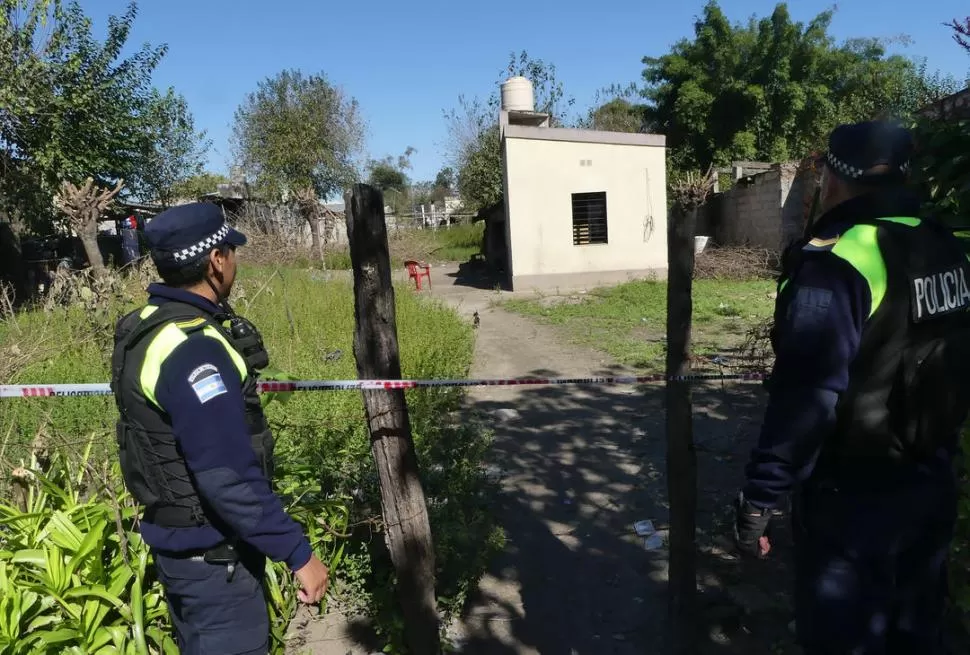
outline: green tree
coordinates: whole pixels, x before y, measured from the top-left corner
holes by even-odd
[[[249,93],[235,113],[233,133],[233,149],[236,160],[261,195],[269,201],[287,202],[301,198],[298,204],[310,227],[314,251],[322,253],[317,206],[309,192],[318,199],[328,199],[360,178],[356,162],[364,141],[364,124],[357,101],[332,84],[323,73],[305,76],[300,70],[285,70],[258,83],[256,91]]]
[[[380,189],[384,194],[391,190],[401,193],[406,192],[408,185],[408,177],[403,171],[394,166],[382,161],[371,160],[368,165],[368,184]]]
[[[827,134],[836,124],[879,117],[906,118],[930,99],[932,83],[917,63],[900,56],[887,56],[885,44],[876,38],[852,39],[838,45],[828,33],[833,11],[822,12],[806,24],[792,21],[785,2],[777,4],[770,17],[749,20],[746,24],[732,24],[715,0],[710,0],[694,26],[694,38],[680,40],[665,56],[644,58],[645,96],[648,100],[647,120],[667,137],[673,169],[705,169],[709,164],[724,165],[733,160],[783,160],[797,158],[822,145]]]
[[[449,166],[444,166],[437,174],[434,182],[434,186],[447,192],[452,190],[456,184],[456,175],[454,169]]]
[[[500,202],[503,198],[503,180],[500,136],[498,126],[491,126],[482,131],[476,148],[472,150],[460,170],[458,178],[458,189],[464,206],[473,211],[485,208]]]
[[[52,199],[63,179],[81,183],[91,175],[99,184],[112,185],[121,178],[136,189],[146,152],[146,130],[151,124],[156,93],[151,83],[151,75],[168,48],[145,45],[122,59],[138,9],[133,1],[122,16],[110,16],[103,43],[92,36],[91,22],[76,2],[66,3],[59,0],[0,0],[0,166],[0,210],[16,228],[49,231],[54,214]]]
[[[396,158],[388,156],[381,160],[370,160],[367,165],[368,175],[368,183],[382,191],[385,196],[385,203],[391,207],[395,214],[399,215],[409,211],[411,193],[409,177],[405,171],[413,168],[409,157],[416,152],[415,148],[408,146],[405,152]]]
[[[585,129],[634,133],[646,132],[649,126],[647,119],[647,106],[634,100],[639,100],[640,91],[634,83],[626,87],[614,85],[597,92],[594,102],[594,106],[578,122],[578,127]]]
[[[205,156],[211,144],[204,131],[196,132],[193,118],[183,97],[170,88],[164,95],[156,92],[147,111],[143,136],[146,140],[136,193],[145,201],[156,201],[166,208],[179,197],[180,186],[202,173]]]
[[[176,184],[173,188],[172,193],[174,198],[179,199],[197,199],[208,193],[216,192],[219,185],[230,184],[230,179],[221,173],[203,172],[192,176]]]
[[[417,152],[415,148],[408,146],[405,153],[396,158],[388,156],[381,160],[372,159],[367,163],[368,177],[368,183],[384,192],[392,190],[402,193],[406,193],[409,183],[409,179],[405,171],[412,168],[410,158],[413,153]]]

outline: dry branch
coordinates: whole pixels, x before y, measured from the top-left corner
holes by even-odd
[[[670,192],[675,204],[685,211],[699,207],[705,203],[713,191],[717,178],[716,170],[711,166],[705,174],[701,175],[692,171],[688,172],[684,177],[671,185]]]
[[[123,187],[124,180],[118,180],[114,188],[108,190],[94,184],[93,178],[88,177],[83,185],[77,186],[67,180],[62,180],[60,193],[54,198],[55,207],[67,216],[70,227],[75,231],[82,242],[91,267],[99,276],[104,270],[104,264],[97,242],[97,221]]]

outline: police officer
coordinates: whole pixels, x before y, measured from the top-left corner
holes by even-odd
[[[200,203],[175,207],[156,216],[144,230],[150,253],[163,282],[150,285],[148,305],[121,318],[116,327],[112,385],[120,415],[117,432],[123,475],[129,491],[145,507],[139,530],[152,552],[183,654],[267,654],[270,628],[262,584],[266,558],[287,563],[301,584],[300,601],[317,604],[328,586],[328,569],[314,554],[298,523],[290,518],[271,488],[273,439],[260,405],[256,385],[258,370],[269,364],[259,333],[248,321],[234,314],[227,300],[236,275],[236,248],[246,243],[246,237],[228,225],[216,204]]]
[[[746,481],[736,501],[735,538],[742,552],[763,558],[771,548],[769,528],[791,490],[795,564],[795,609],[798,640],[808,654],[943,653],[941,626],[946,588],[945,562],[956,516],[956,489],[953,460],[958,448],[958,432],[968,412],[970,266],[961,245],[943,225],[919,218],[918,199],[904,188],[913,143],[908,132],[884,121],[839,126],[830,136],[828,152],[822,157],[821,217],[787,259],[779,282],[772,339],[776,358],[762,430],[746,469]]]

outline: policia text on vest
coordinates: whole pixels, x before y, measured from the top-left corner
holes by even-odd
[[[963,267],[955,267],[950,270],[912,279],[913,315],[915,321],[921,321],[931,317],[940,316],[967,309],[970,305],[970,292]]]

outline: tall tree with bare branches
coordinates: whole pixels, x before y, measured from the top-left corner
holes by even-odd
[[[970,54],[970,16],[961,20],[956,18],[945,24],[953,30],[952,38],[966,51]]]

